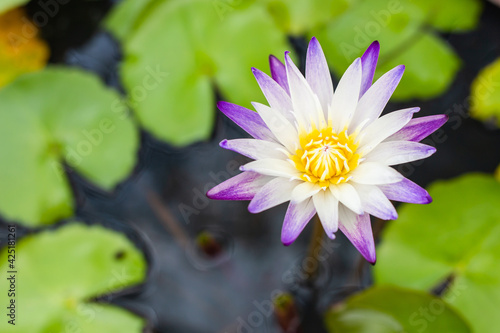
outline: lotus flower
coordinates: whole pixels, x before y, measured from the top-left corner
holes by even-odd
[[[339,228],[367,260],[374,264],[376,260],[375,248],[370,219],[370,215],[386,220],[395,220],[398,215],[390,200],[412,203],[425,204],[432,201],[427,191],[404,177],[390,166],[426,158],[437,150],[419,142],[444,124],[448,118],[445,114],[411,119],[419,111],[418,107],[394,111],[382,116],[382,112],[402,77],[405,67],[400,65],[385,74],[372,84],[380,49],[379,42],[372,43],[361,58],[357,58],[344,73],[335,91],[325,56],[317,39],[313,37],[308,46],[304,78],[286,51],[284,64],[274,57],[270,56],[271,78],[260,70],[252,68],[253,73],[269,104],[252,103],[257,112],[226,102],[219,102],[217,108],[254,138],[223,140],[219,145],[255,160],[240,167],[242,173],[212,188],[207,194],[209,198],[219,200],[251,200],[248,208],[251,213],[258,213],[285,202],[290,202],[283,222],[281,240],[286,246],[293,242],[316,213],[328,237],[334,239]]]

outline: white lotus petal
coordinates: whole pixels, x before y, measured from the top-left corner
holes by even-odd
[[[354,212],[358,214],[362,214],[363,212],[360,199],[358,194],[354,187],[348,183],[343,183],[336,185],[330,185],[330,190],[337,200],[339,201],[348,208]]]
[[[324,118],[324,114],[317,96],[314,94],[306,80],[290,58],[287,51],[285,55],[285,63],[287,71],[288,83],[290,90],[290,94],[295,115],[299,126],[299,130],[309,130],[314,122],[318,126],[316,127],[323,126],[327,123]]]
[[[373,264],[376,262],[376,256],[375,247],[369,214],[357,215],[342,205],[339,209],[339,227],[341,230],[351,242],[364,257],[368,261]]]
[[[259,70],[254,68],[252,68],[253,73],[271,108],[279,112],[288,120],[293,123],[295,119],[292,112],[293,108],[292,105],[291,100],[288,94],[278,83],[266,74]]]
[[[329,238],[334,239],[335,237],[335,233],[338,229],[338,208],[339,204],[338,201],[328,189],[326,190],[322,190],[317,193],[313,196],[313,202],[319,218],[326,233]]]
[[[303,183],[296,186],[292,192],[292,196],[291,201],[296,203],[301,202],[315,194],[321,190],[321,186],[307,182],[303,182]]]
[[[410,108],[397,111],[395,111],[381,117],[362,130],[360,134],[360,144],[358,148],[358,154],[364,155],[368,153],[376,147],[380,143],[388,137],[395,133],[405,126],[411,119],[414,113],[418,112],[421,108]]]
[[[331,120],[334,127],[337,131],[342,131],[348,123],[352,116],[354,115],[358,102],[361,85],[362,72],[361,59],[357,58],[346,71],[339,82],[333,97],[331,109],[329,111],[329,121]]]
[[[304,201],[297,203],[290,202],[288,209],[286,213],[282,228],[282,232],[281,237],[282,243],[287,246],[293,243],[316,212],[311,198]]]
[[[250,203],[248,208],[251,213],[258,213],[273,207],[290,200],[292,196],[292,192],[295,187],[301,183],[301,181],[295,180],[291,180],[284,178],[279,177],[272,180],[262,187],[256,194]]]
[[[352,181],[362,184],[373,185],[378,185],[396,183],[400,181],[404,178],[402,175],[392,168],[388,166],[379,163],[373,162],[365,162],[367,163],[362,163],[354,170],[350,174],[352,177]]]
[[[377,119],[381,114],[386,105],[400,81],[405,69],[405,66],[397,66],[397,67],[386,73],[373,84],[360,99],[356,109],[356,111],[349,126],[349,130],[352,131],[356,130],[359,125],[366,122],[369,124]]]
[[[231,150],[239,153],[252,159],[258,159],[271,158],[287,160],[288,156],[284,151],[285,147],[277,143],[263,140],[247,139],[236,139],[232,140],[225,140],[221,141],[220,146],[223,148]]]
[[[398,215],[393,205],[384,194],[377,186],[373,185],[366,185],[354,183],[352,184],[359,195],[361,202],[362,209],[366,212],[381,219],[386,220],[393,220],[397,219]]]
[[[259,103],[253,102],[252,104],[255,108],[268,127],[277,139],[291,152],[295,151],[298,140],[298,135],[296,130],[292,124],[280,113],[265,105]]]
[[[426,158],[433,154],[436,150],[434,147],[419,143],[410,141],[391,141],[387,142],[382,142],[367,155],[366,154],[365,162],[377,162],[388,165],[396,165]]]
[[[307,52],[306,63],[306,79],[312,90],[318,97],[324,114],[326,115],[328,111],[328,107],[331,105],[333,97],[333,86],[330,71],[323,51],[317,39],[313,37],[310,42]]]
[[[250,162],[240,167],[240,171],[251,171],[270,176],[283,177],[291,179],[294,178],[299,178],[300,174],[295,167],[294,167],[287,161],[276,159],[272,159],[268,158],[266,159],[262,159]]]

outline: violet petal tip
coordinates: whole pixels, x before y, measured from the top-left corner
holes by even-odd
[[[432,203],[433,199],[432,198],[428,193],[425,199],[427,200],[423,203],[425,204],[429,204]]]
[[[218,101],[216,105],[218,109],[224,108],[224,106],[225,106],[227,102],[223,101]]]
[[[210,199],[214,199],[214,196],[213,189],[211,189],[206,193],[206,197],[208,197]]]
[[[229,140],[226,139],[222,140],[219,144],[219,146],[225,149],[227,149],[227,143],[228,141]]]

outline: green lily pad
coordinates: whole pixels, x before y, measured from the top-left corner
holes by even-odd
[[[0,14],[1,14],[16,7],[18,7],[25,4],[29,2],[29,0],[2,0],[0,3]]]
[[[381,45],[380,63],[374,76],[379,77],[389,69],[401,64],[407,65],[406,71],[401,82],[393,95],[394,99],[403,100],[414,98],[432,98],[442,93],[448,88],[461,64],[460,60],[447,43],[436,34],[429,30],[427,24],[445,30],[458,26],[463,30],[471,28],[477,23],[481,8],[476,1],[444,2],[422,2],[407,0],[403,1],[385,0],[369,0],[351,6],[341,15],[327,24],[311,31],[321,42],[331,68],[339,78],[355,58],[360,56],[373,40],[378,40]],[[449,14],[466,11],[468,19],[461,20]]]
[[[298,36],[306,33],[315,28],[325,24],[340,15],[357,1],[354,0],[339,0],[335,1],[313,0],[300,0],[296,1],[276,0],[261,0],[283,31],[289,34]]]
[[[121,308],[104,303],[98,303],[91,301],[95,297],[108,294],[142,282],[146,273],[146,264],[143,256],[128,239],[121,234],[98,226],[89,226],[73,223],[58,229],[28,236],[18,241],[15,247],[15,256],[14,267],[9,267],[7,248],[3,249],[0,255],[0,269],[2,273],[0,288],[5,291],[1,295],[2,304],[6,306],[11,303],[11,299],[15,299],[15,327],[7,322],[13,318],[5,317],[0,322],[0,331],[5,332],[33,333],[58,332],[121,332],[125,333],[142,332],[145,320]],[[7,290],[12,289],[11,282],[15,282],[15,295],[7,296]],[[11,281],[5,278],[15,274],[15,279]]]
[[[471,92],[471,115],[475,118],[483,121],[492,120],[500,127],[500,86],[498,82],[500,82],[500,57],[496,61],[483,69],[472,83]]]
[[[63,163],[103,189],[110,190],[130,173],[136,162],[139,141],[138,134],[133,122],[119,106],[122,102],[119,95],[102,84],[97,77],[79,70],[64,68],[49,68],[42,71],[25,75],[0,91],[0,101],[2,108],[0,115],[0,133],[2,137],[0,144],[0,157],[3,162],[0,167],[0,211],[6,218],[31,226],[53,223],[58,220],[73,215],[73,200]]]
[[[384,286],[386,287],[375,287],[353,296],[347,300],[345,304],[332,309],[325,314],[325,320],[329,333],[406,333],[437,332],[471,333],[471,331],[462,318],[442,300],[423,292]]]
[[[500,227],[500,184],[492,175],[470,174],[454,180],[437,182],[428,189],[435,202],[427,206],[413,205],[403,205],[399,212],[399,219],[390,224],[383,234],[383,240],[377,251],[378,261],[375,270],[375,279],[377,284],[390,284],[422,290],[430,290],[442,285],[445,281],[451,281],[443,293],[443,298],[463,314],[472,325],[476,332],[489,333],[497,332],[500,323],[500,319],[496,314],[500,304]]]
[[[270,15],[263,6],[253,3],[249,4],[229,5],[224,12],[218,7],[221,3],[201,0],[171,0],[169,1],[149,1],[151,7],[144,9],[139,17],[128,14],[134,22],[123,42],[125,57],[122,73],[124,84],[131,98],[131,104],[143,126],[158,138],[174,145],[181,146],[208,138],[212,130],[214,118],[215,93],[213,89],[214,84],[225,98],[235,103],[250,106],[251,101],[265,100],[249,68],[254,67],[264,69],[268,68],[268,54],[282,54],[287,48],[286,36],[279,29]],[[119,20],[112,20],[107,22],[112,31],[118,31],[118,35],[122,35]],[[121,6],[133,6],[132,1],[127,1]],[[120,11],[131,13],[130,7],[126,10],[121,7]],[[150,82],[149,88],[144,82]]]
[[[427,23],[431,25],[440,31],[455,33],[461,31],[466,31],[475,28],[478,24],[483,5],[480,0],[443,0],[439,1],[431,0],[406,0],[411,1],[422,8],[426,14],[427,18]]]
[[[146,12],[154,9],[156,5],[160,4],[165,0],[145,0],[139,1],[127,0],[123,0],[115,6],[106,19],[104,23],[105,27],[111,31],[115,37],[122,41],[126,40],[127,36],[131,34],[136,29],[139,24],[139,18],[142,17],[147,16]]]

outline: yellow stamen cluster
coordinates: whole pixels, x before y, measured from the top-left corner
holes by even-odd
[[[356,168],[359,163],[360,155],[356,153],[358,146],[355,140],[355,134],[348,135],[346,130],[336,134],[331,126],[320,130],[315,129],[308,133],[300,136],[300,147],[296,150],[295,155],[291,155],[290,159],[298,170],[301,172],[301,179],[313,183],[317,183],[322,187],[326,187],[332,184],[339,184],[345,182],[349,179],[348,173]]]

